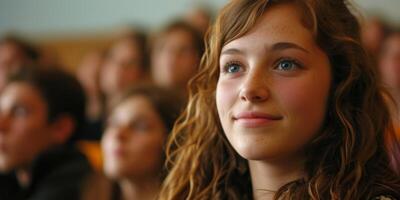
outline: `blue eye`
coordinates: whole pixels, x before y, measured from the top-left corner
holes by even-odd
[[[294,61],[292,60],[283,60],[279,62],[276,68],[277,70],[284,71],[289,71],[294,70],[298,67],[300,66]]]
[[[242,70],[242,66],[241,68],[240,64],[236,63],[229,63],[225,65],[224,70],[225,72],[230,73],[236,73],[241,71]]]

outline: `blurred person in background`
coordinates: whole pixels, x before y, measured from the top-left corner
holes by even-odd
[[[182,91],[182,93],[186,94],[186,88],[189,81],[197,72],[204,49],[203,39],[200,33],[188,23],[181,21],[176,21],[166,26],[154,39],[152,47],[152,68],[151,70],[152,78],[155,84],[161,87],[176,89]]]
[[[107,126],[101,142],[104,158],[104,173],[112,182],[106,181],[100,177],[93,178],[92,182],[88,183],[88,189],[83,198],[85,200],[108,200],[112,199],[117,200],[123,199],[142,200],[155,199],[158,193],[162,181],[165,175],[164,163],[165,157],[164,147],[167,138],[180,111],[180,107],[179,98],[171,91],[148,85],[135,87],[129,90],[120,98],[108,117]]]
[[[83,90],[78,81],[72,76],[61,70],[54,68],[43,69],[39,67],[29,66],[16,71],[8,78],[4,88],[0,95],[0,173],[14,173],[19,186],[18,192],[13,199],[46,200],[70,200],[79,198],[81,182],[91,169],[86,157],[77,150],[74,145],[79,138],[85,115],[85,98]]]
[[[210,9],[203,6],[198,6],[200,7],[196,7],[188,12],[184,17],[186,22],[190,24],[200,32],[203,37],[206,33],[208,29],[210,26],[212,19],[212,13]]]
[[[383,41],[382,47],[379,59],[379,69],[382,81],[384,85],[387,89],[393,99],[395,104],[391,107],[392,113],[393,118],[394,116],[394,122],[397,129],[398,139],[400,139],[400,31],[399,30],[389,33],[388,35]]]
[[[102,131],[102,125],[104,109],[104,95],[101,90],[100,85],[100,73],[102,69],[104,62],[104,53],[100,51],[92,51],[85,55],[82,60],[77,70],[77,77],[84,89],[87,99],[86,110],[87,124],[85,132],[87,132],[91,137],[87,139],[100,139]]]
[[[10,35],[11,36],[6,36],[0,39],[0,92],[4,86],[7,76],[12,72],[17,70],[25,64],[29,64],[34,62],[39,59],[39,53],[36,47],[24,40],[16,36]]]
[[[376,17],[370,17],[361,25],[363,25],[361,30],[362,42],[367,51],[376,59],[376,57],[378,57],[381,46],[384,38],[387,32],[387,28],[383,21],[380,18]]]
[[[113,43],[106,56],[103,69],[101,70],[100,79],[100,87],[106,98],[106,104],[107,108],[111,107],[114,100],[126,90],[129,86],[146,81],[148,77],[149,57],[147,47],[147,37],[145,33],[140,31],[134,30],[121,36]]]

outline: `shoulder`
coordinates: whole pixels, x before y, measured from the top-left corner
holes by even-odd
[[[91,168],[86,158],[77,151],[69,149],[57,149],[52,152],[48,152],[40,158],[33,169],[32,182],[27,194],[32,199],[38,199],[42,200],[53,199],[61,200],[68,199],[78,199],[80,194],[81,186],[84,182],[86,178],[91,172]]]

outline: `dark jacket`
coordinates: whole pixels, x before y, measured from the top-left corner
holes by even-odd
[[[32,166],[31,181],[28,186],[20,189],[15,199],[26,200],[71,200],[80,199],[81,193],[81,187],[87,175],[92,172],[90,165],[85,156],[76,149],[71,147],[57,147],[43,153],[34,161]]]

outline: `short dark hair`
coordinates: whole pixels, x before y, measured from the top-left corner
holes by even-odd
[[[26,83],[38,90],[45,101],[48,109],[48,121],[53,122],[62,115],[69,115],[75,122],[75,128],[71,136],[67,142],[69,144],[80,138],[80,134],[78,132],[82,131],[85,121],[85,115],[86,99],[83,88],[74,76],[58,68],[53,67],[51,68],[46,68],[39,66],[25,66],[10,75],[7,80],[7,84],[18,82]]]
[[[8,35],[0,39],[0,45],[6,44],[10,44],[15,45],[22,54],[28,59],[33,61],[37,61],[39,59],[40,55],[38,48],[26,40],[19,37],[15,35]]]

